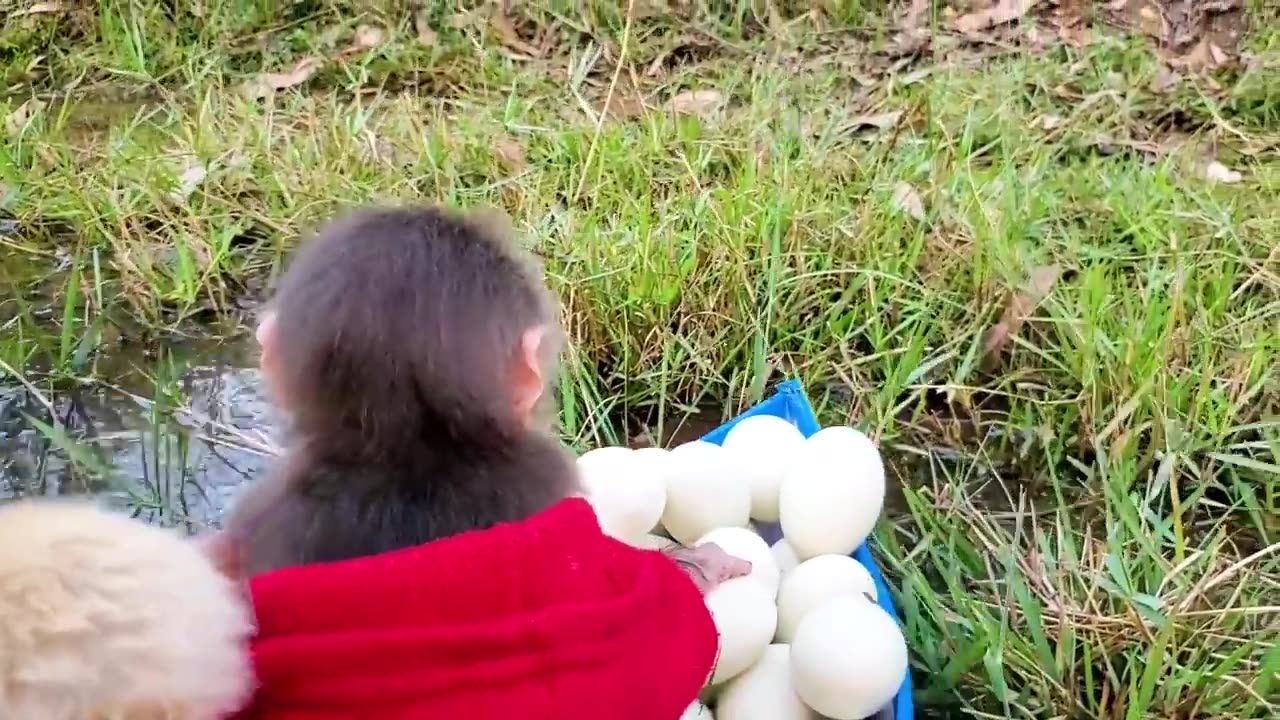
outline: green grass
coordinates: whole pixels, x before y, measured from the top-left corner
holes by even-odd
[[[240,299],[259,296],[297,237],[345,205],[415,199],[504,207],[546,262],[573,340],[561,389],[563,429],[577,445],[622,441],[645,425],[663,436],[699,407],[730,415],[787,374],[802,377],[826,422],[853,422],[878,437],[902,496],[877,533],[877,549],[905,617],[921,704],[940,716],[964,710],[980,717],[1264,718],[1280,707],[1280,253],[1279,17],[1255,1],[1251,66],[1154,95],[1158,64],[1144,40],[1106,33],[1093,46],[1024,52],[961,45],[885,73],[893,28],[870,3],[840,2],[820,22],[781,2],[775,20],[744,2],[709,3],[699,15],[659,14],[625,21],[624,4],[545,1],[523,8],[516,24],[528,44],[546,27],[546,57],[521,60],[486,23],[426,15],[436,37],[424,45],[409,10],[223,0],[175,18],[147,3],[103,2],[100,9],[10,20],[0,35],[0,74],[19,87],[0,106],[28,108],[0,142],[0,209],[20,224],[1,238],[3,280],[20,288],[0,302],[0,358],[51,392],[111,377],[120,339],[150,347],[241,320]],[[313,53],[326,59],[310,81],[258,101],[239,92],[259,71],[285,72]],[[708,115],[674,115],[663,107],[679,91],[715,88],[728,102]],[[650,113],[597,121],[626,44],[614,91],[650,101]],[[986,358],[983,346],[1014,295],[1025,309],[1003,351]],[[1244,180],[1214,185],[1202,177],[1207,148]],[[343,55],[360,24],[386,28],[383,43]],[[894,203],[900,182],[919,192],[921,220]],[[894,128],[855,128],[854,117],[902,112]],[[196,164],[208,172],[184,199],[169,196]],[[1028,302],[1030,277],[1057,276],[1038,304]]]

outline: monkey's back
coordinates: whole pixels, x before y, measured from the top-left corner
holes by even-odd
[[[85,501],[20,501],[0,508],[0,718],[7,720],[215,720],[239,709],[253,689],[247,645],[252,629],[250,612],[233,583],[220,574],[194,544],[175,533],[106,511]]]

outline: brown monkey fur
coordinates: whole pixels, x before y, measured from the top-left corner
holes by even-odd
[[[248,645],[253,629],[248,603],[238,588],[212,565],[195,543],[172,532],[102,509],[84,501],[41,499],[0,504],[0,718],[7,720],[218,720],[242,708],[253,688]]]
[[[286,453],[272,474],[247,491],[228,519],[227,534],[239,546],[241,570],[249,575],[288,566],[372,555],[531,516],[576,491],[574,463],[551,434],[514,409],[511,388],[523,368],[522,343],[526,333],[543,327],[540,383],[547,381],[560,347],[556,309],[532,259],[516,246],[507,224],[491,215],[466,216],[434,207],[360,210],[329,225],[303,246],[283,276],[272,302],[276,377],[271,386],[292,420]]]

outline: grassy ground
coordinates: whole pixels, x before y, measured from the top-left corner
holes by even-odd
[[[53,395],[76,381],[111,380],[108,359],[122,343],[158,347],[179,335],[236,326],[298,235],[345,204],[414,198],[504,206],[547,262],[575,342],[562,388],[564,429],[579,444],[622,441],[648,427],[662,434],[699,406],[734,411],[783,375],[800,375],[829,422],[853,422],[877,435],[903,492],[876,536],[912,645],[919,701],[934,716],[1176,718],[1263,718],[1280,712],[1280,274],[1280,17],[1257,1],[1238,66],[1170,87],[1147,39],[1101,30],[1081,48],[1017,30],[973,42],[924,23],[930,43],[910,42],[879,2],[826,3],[827,14],[798,12],[806,3],[706,3],[707,9],[625,13],[626,3],[517,3],[511,22],[397,4],[207,0],[173,12],[167,3],[103,2],[7,19],[0,40],[8,119],[0,140],[0,281],[19,289],[0,300],[0,360]]]

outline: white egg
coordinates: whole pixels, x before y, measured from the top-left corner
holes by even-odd
[[[721,445],[742,464],[741,480],[748,485],[751,495],[751,517],[766,522],[778,521],[778,495],[781,482],[805,438],[795,426],[780,417],[769,415],[756,415],[742,419],[729,430]]]
[[[639,548],[653,550],[665,550],[671,548],[676,547],[677,543],[672,539],[659,535],[651,533],[646,533],[629,541],[631,545]]]
[[[777,642],[790,642],[804,617],[827,601],[840,596],[867,596],[874,602],[877,596],[874,582],[868,570],[854,558],[844,555],[820,555],[800,563],[782,582],[777,599],[779,617],[776,638]]]
[[[731,455],[719,446],[703,441],[692,441],[670,451],[667,478],[666,506],[661,518],[662,524],[670,535],[681,544],[689,545],[706,533],[718,527],[744,527],[749,520],[750,504],[749,488],[739,480],[738,467]]]
[[[713,542],[728,554],[751,562],[752,568],[750,574],[745,577],[761,583],[772,595],[776,597],[780,581],[780,573],[769,547],[761,537],[748,529],[733,527],[716,528],[695,541],[695,546]]]
[[[649,465],[650,471],[662,478],[665,491],[670,452],[663,448],[655,447],[637,448],[633,451],[635,459]],[[657,535],[667,535],[660,518],[648,532]]]
[[[779,570],[781,578],[785,580],[786,576],[798,566],[799,561],[794,550],[784,537],[771,545],[771,553]]]
[[[829,427],[806,439],[783,481],[779,495],[779,509],[782,531],[800,560],[823,554],[848,554],[858,547],[872,531],[883,505],[885,492],[885,472],[878,450],[865,435],[849,427]]]
[[[760,583],[748,578],[737,578],[720,584],[705,596],[705,602],[717,629],[719,640],[719,653],[709,684],[718,684],[738,675],[755,663],[769,644],[776,630],[777,614],[774,598]]]
[[[605,447],[589,451],[577,459],[578,472],[588,500],[594,509],[605,533],[624,540],[631,540],[651,530],[661,516],[666,502],[666,484],[664,475],[654,471],[654,463],[636,455],[635,451],[622,447]]]
[[[695,701],[680,716],[679,720],[715,720],[713,713],[707,706],[700,701]]]
[[[861,596],[842,596],[830,600],[808,614],[800,625],[791,644],[792,681],[796,692],[807,705],[832,720],[855,720],[873,715],[893,700],[906,672],[908,660],[905,641],[897,622],[880,607]]]
[[[772,644],[766,648],[759,660],[750,668],[728,682],[719,694],[716,707],[719,720],[818,720],[818,714],[804,703],[795,692],[792,683],[790,664],[790,646],[783,644]]]

